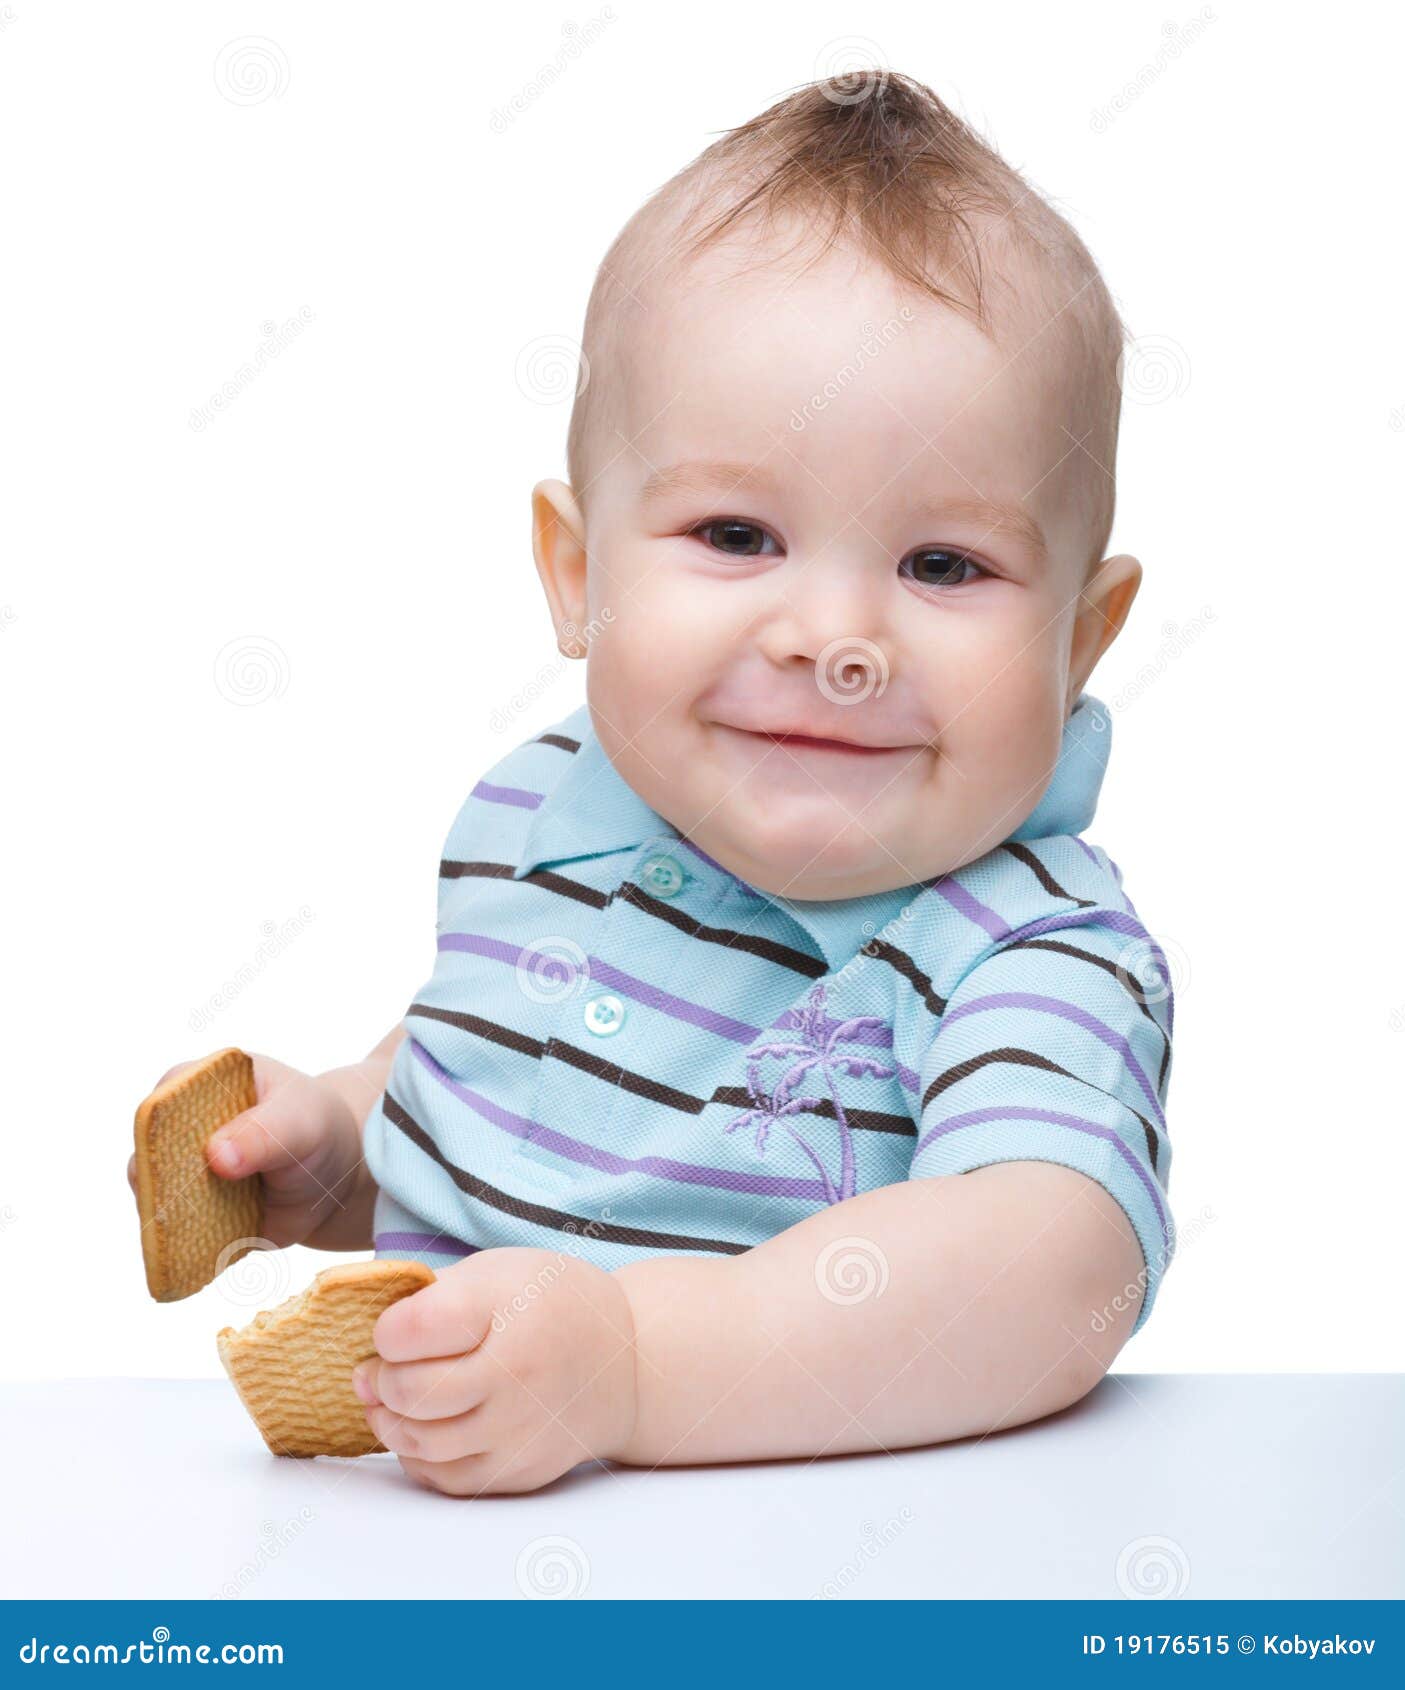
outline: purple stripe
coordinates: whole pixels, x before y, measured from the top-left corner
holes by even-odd
[[[734,1019],[690,1001],[665,992],[649,983],[615,968],[592,955],[588,961],[591,978],[658,1011],[739,1043],[751,1043],[759,1037],[761,1029]]]
[[[1104,908],[1094,908],[1040,919],[1009,932],[1011,942],[1072,926],[1093,924],[1144,941],[1166,983],[1166,994],[1168,1033],[1173,1031],[1174,1009],[1170,983],[1171,975],[1164,953],[1134,913],[1130,915]]]
[[[587,959],[590,977],[661,1012],[741,1044],[753,1044],[767,1032],[792,1030],[800,1024],[798,1010],[788,1009],[766,1029],[747,1024],[664,992],[593,957]],[[555,954],[534,952],[482,934],[450,933],[439,936],[438,950],[476,954],[514,966],[531,968],[536,978],[560,979],[563,984],[576,972],[568,961]],[[893,1041],[892,1029],[885,1027],[860,1029],[853,1037],[853,1043],[891,1049]],[[901,1065],[897,1074],[906,1090],[916,1093],[921,1089],[920,1075]],[[849,1018],[825,1017],[826,1035]]]
[[[1074,841],[1089,859],[1101,870],[1103,866],[1094,849],[1080,836],[1074,835]]]
[[[945,898],[947,902],[961,914],[988,933],[994,939],[1003,939],[1010,931],[1006,923],[997,913],[981,902],[961,883],[950,875],[941,877],[931,888]]]
[[[377,1250],[399,1250],[424,1251],[462,1257],[478,1252],[481,1247],[468,1245],[455,1238],[440,1234],[429,1234],[414,1232],[392,1231],[375,1235],[372,1246]]]
[[[971,1126],[999,1120],[1037,1120],[1067,1127],[1111,1142],[1137,1176],[1153,1201],[1160,1225],[1164,1243],[1168,1243],[1166,1218],[1159,1190],[1140,1160],[1113,1130],[1075,1115],[1033,1107],[1014,1107],[997,1105],[974,1110],[937,1123],[920,1138],[914,1153],[914,1160],[928,1144],[949,1133]]]
[[[762,1029],[665,992],[594,957],[587,958],[587,977],[665,1014],[741,1044],[750,1044],[760,1036]],[[484,935],[468,933],[441,934],[437,944],[440,951],[458,951],[479,955],[514,966],[532,968],[539,979],[542,975],[565,982],[580,971],[558,955],[532,951]]]
[[[526,1140],[572,1162],[612,1175],[641,1172],[675,1182],[761,1196],[793,1198],[817,1202],[825,1201],[824,1186],[817,1180],[787,1178],[684,1163],[661,1157],[626,1158],[558,1132],[509,1111],[458,1082],[413,1038],[409,1039],[414,1056],[450,1092],[492,1124],[515,1137]]]
[[[472,788],[471,796],[484,801],[535,810],[541,805],[544,799],[544,794],[514,787],[500,786],[481,781]]]
[[[456,951],[480,955],[512,966],[531,969],[535,978],[566,984],[579,972],[568,960],[552,953],[536,951],[484,935],[469,933],[450,933],[439,936],[438,951]]]
[[[1158,1123],[1164,1127],[1165,1121],[1158,1095],[1136,1058],[1127,1040],[1099,1019],[1078,1006],[1059,999],[1033,993],[1010,992],[993,994],[971,1000],[948,1011],[943,1024],[944,1028],[968,1015],[984,1010],[1000,1008],[1019,1008],[1046,1012],[1064,1018],[1087,1030],[1121,1055],[1128,1069],[1137,1081],[1155,1114]]]
[[[1097,849],[1091,846],[1080,836],[1074,836],[1074,841],[1085,854],[1095,865],[1101,873],[1105,874],[1111,869],[1115,871],[1115,867],[1110,858],[1104,862]],[[1130,908],[1130,902],[1121,891],[1120,874],[1117,874],[1118,889],[1124,899],[1124,903]]]

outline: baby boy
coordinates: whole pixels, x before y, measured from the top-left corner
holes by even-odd
[[[385,1312],[355,1382],[373,1429],[413,1477],[452,1495],[535,1489],[590,1457],[653,1465],[895,1449],[1006,1428],[1059,1410],[1086,1394],[1148,1312],[1173,1247],[1165,1116],[1172,1010],[1164,963],[1104,850],[1085,842],[1110,747],[1110,715],[1084,688],[1137,594],[1138,561],[1104,554],[1111,527],[1122,327],[1092,258],[1071,228],[922,84],[878,71],[805,87],[710,148],[643,206],[606,254],[589,305],[567,473],[533,490],[534,555],[562,653],[584,659],[587,703],[488,768],[453,821],[439,870],[437,966],[400,1023],[362,1063],[314,1078],[258,1057],[258,1104],[211,1141],[217,1172],[263,1177],[270,1239],[426,1260],[437,1282]]]

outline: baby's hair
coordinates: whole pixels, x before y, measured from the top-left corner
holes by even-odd
[[[1085,451],[1095,562],[1111,530],[1124,325],[1093,258],[1073,227],[929,87],[900,73],[878,68],[808,83],[716,141],[652,195],[617,235],[600,265],[587,307],[582,343],[582,377],[567,433],[568,477],[582,502],[593,477],[626,446],[622,436],[595,445],[610,410],[611,371],[623,320],[648,277],[665,265],[677,270],[730,234],[757,225],[769,239],[788,217],[806,246],[819,241],[818,257],[843,236],[899,280],[970,318],[987,335],[997,322],[1012,330],[1011,354],[1049,332],[1061,356],[1075,361],[1079,448],[1070,437],[1057,451]]]

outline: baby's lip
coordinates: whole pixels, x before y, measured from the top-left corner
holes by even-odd
[[[817,725],[752,727],[723,722],[719,724],[752,737],[801,750],[819,750],[854,755],[873,755],[919,748],[913,742],[861,737],[824,728]]]

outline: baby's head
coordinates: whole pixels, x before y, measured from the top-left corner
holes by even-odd
[[[589,304],[565,482],[543,481],[533,494],[536,559],[563,650],[586,657],[591,721],[615,767],[648,804],[735,875],[786,899],[831,899],[893,889],[955,870],[1008,838],[1037,806],[1055,767],[1066,717],[1134,599],[1141,573],[1134,557],[1103,557],[1112,522],[1122,324],[1091,257],[1072,229],[925,87],[889,72],[808,86],[712,146],[642,206],[605,255]]]

